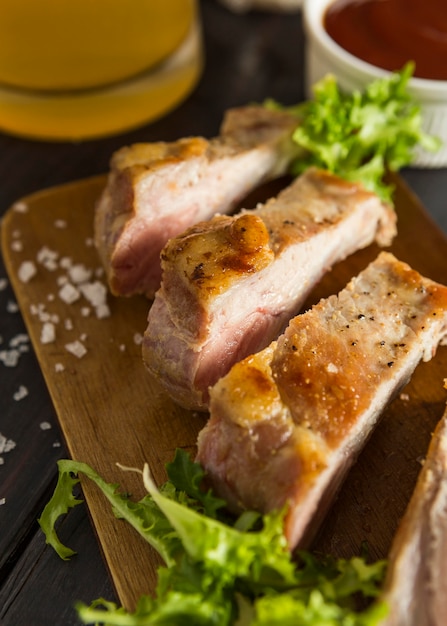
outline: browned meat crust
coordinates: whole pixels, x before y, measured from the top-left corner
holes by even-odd
[[[229,213],[246,194],[261,183],[285,173],[298,149],[291,138],[298,121],[288,113],[268,110],[258,105],[229,110],[225,116],[219,136],[210,140],[199,137],[184,138],[172,143],[157,143],[137,144],[120,149],[113,155],[107,184],[97,204],[95,216],[95,243],[104,266],[112,294],[126,296],[142,293],[152,297],[160,282],[160,251],[169,238],[178,234],[199,220],[208,219],[217,212]]]
[[[238,363],[210,391],[210,420],[198,437],[198,460],[204,467],[215,490],[236,509],[245,508],[267,512],[288,505],[286,532],[291,548],[308,545],[348,470],[354,462],[386,405],[409,379],[420,360],[429,360],[447,336],[447,288],[423,277],[387,252],[382,254],[337,295],[332,296],[292,320],[284,334],[263,351]]]
[[[208,388],[227,372],[234,362],[265,347],[280,334],[291,317],[297,313],[305,298],[316,283],[333,264],[375,240],[380,244],[389,245],[396,231],[395,212],[359,185],[346,182],[335,176],[320,170],[310,169],[274,198],[252,212],[244,211],[236,216],[218,216],[207,222],[200,223],[169,241],[162,253],[163,282],[150,311],[143,346],[143,357],[148,369],[156,375],[176,402],[188,408],[205,410],[208,399]]]

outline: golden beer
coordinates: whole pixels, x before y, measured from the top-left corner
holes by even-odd
[[[2,0],[0,11],[0,130],[29,137],[45,139],[82,139],[102,136],[130,129],[158,117],[180,102],[196,84],[202,68],[201,36],[196,1],[190,0]]]

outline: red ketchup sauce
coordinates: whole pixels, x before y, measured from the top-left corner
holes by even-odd
[[[324,27],[331,38],[343,48],[355,56],[375,66],[392,71],[400,70],[409,61],[414,61],[415,65],[414,75],[424,79],[447,80],[447,0],[335,0],[328,8],[324,17]]]

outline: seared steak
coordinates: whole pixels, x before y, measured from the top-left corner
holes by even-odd
[[[447,288],[423,277],[389,253],[384,252],[338,294],[321,301],[311,309],[293,319],[283,335],[263,351],[238,363],[210,390],[210,419],[198,438],[198,461],[204,466],[213,487],[236,511],[243,508],[267,512],[288,506],[284,529],[291,549],[308,546],[344,477],[356,459],[386,405],[410,378],[418,363],[432,358],[439,344],[447,341]]]
[[[169,241],[162,253],[163,280],[150,311],[143,344],[143,357],[148,369],[156,375],[175,401],[187,408],[205,409],[208,401],[208,388],[227,372],[235,362],[266,347],[284,328],[291,317],[297,313],[306,296],[320,278],[334,263],[375,240],[381,244],[389,245],[395,233],[395,213],[375,196],[359,185],[346,182],[326,172],[310,169],[274,198],[253,211],[243,211],[235,216],[217,216],[205,223],[200,223]]]
[[[197,221],[208,219],[217,212],[229,213],[247,193],[264,181],[274,178],[286,172],[297,149],[290,138],[298,120],[286,112],[272,111],[260,106],[231,109],[225,117],[219,136],[209,141],[200,137],[187,138],[171,143],[157,143],[137,144],[120,149],[113,155],[108,182],[97,204],[95,218],[95,243],[104,266],[112,294],[126,296],[139,293],[152,297],[160,282],[160,251],[170,237],[177,235]]]
[[[388,617],[383,621],[383,626],[445,626],[447,622],[447,409],[435,430],[412,498],[394,539],[389,557],[389,566],[385,582],[383,598],[388,605],[390,611]]]

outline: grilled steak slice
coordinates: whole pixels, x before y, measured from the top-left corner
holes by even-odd
[[[143,357],[148,369],[156,375],[175,401],[187,408],[204,409],[207,405],[209,387],[228,371],[233,363],[264,348],[279,335],[292,316],[296,314],[308,293],[331,265],[375,240],[382,244],[389,244],[395,233],[395,213],[375,196],[359,186],[322,171],[310,169],[273,199],[251,212],[244,211],[236,216],[217,216],[208,222],[198,224],[168,243],[162,253],[163,280],[150,311],[143,346]]]
[[[246,508],[266,512],[288,506],[284,529],[291,548],[308,546],[344,477],[354,462],[385,406],[409,379],[420,360],[429,360],[447,336],[447,288],[423,277],[389,253],[384,252],[338,294],[321,301],[311,309],[293,319],[282,336],[263,351],[238,363],[210,391],[210,420],[198,436],[198,460],[204,467],[217,494],[227,500],[234,509]]]
[[[119,150],[113,155],[107,184],[97,204],[95,215],[95,243],[104,266],[112,293],[125,296],[142,293],[152,297],[160,283],[160,251],[170,237],[177,235],[197,221],[208,219],[217,212],[229,213],[243,197],[262,182],[284,174],[297,150],[290,138],[298,120],[288,113],[269,110],[260,106],[231,109],[224,119],[219,137],[209,140],[199,137],[186,138],[172,143],[136,144]]]
[[[389,565],[384,587],[383,598],[390,608],[389,616],[384,620],[383,626],[445,626],[447,622],[447,409],[433,434],[425,462],[421,471],[414,493],[394,539],[389,557]]]

